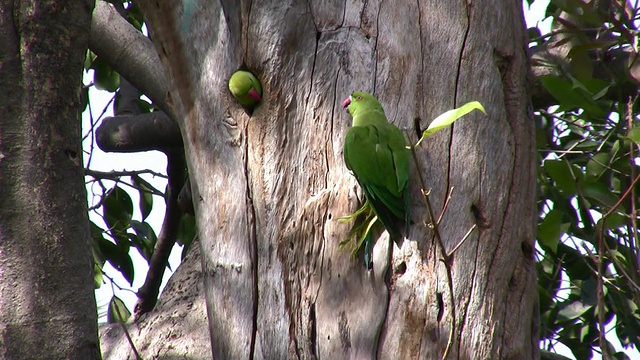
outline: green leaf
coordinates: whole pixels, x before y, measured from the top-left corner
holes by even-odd
[[[625,352],[621,351],[620,352],[616,352],[614,355],[614,358],[617,360],[630,360],[630,358]]]
[[[610,155],[608,152],[601,152],[592,156],[587,163],[586,168],[586,173],[587,177],[591,180],[597,180],[608,170]]]
[[[103,278],[103,272],[102,268],[104,263],[100,261],[99,255],[94,249],[93,253],[94,261],[93,265],[94,275],[94,289],[97,289],[101,287],[104,281]]]
[[[572,301],[565,305],[563,307],[559,312],[558,315],[561,320],[572,320],[577,318],[581,316],[586,312],[590,310],[594,306],[591,304],[587,304],[580,300]]]
[[[595,202],[608,208],[612,207],[617,201],[617,199],[611,192],[608,186],[600,182],[589,182],[584,184],[582,188],[582,192],[583,196],[587,199]]]
[[[593,71],[593,64],[587,49],[581,48],[573,47],[569,52],[567,56],[571,61],[571,71],[574,76],[580,79],[591,78]]]
[[[587,141],[581,140],[579,141],[575,140],[570,142],[564,147],[566,151],[567,150],[571,149],[576,150],[595,150],[599,145],[600,147],[600,143],[595,141]]]
[[[116,185],[108,191],[103,202],[103,212],[105,220],[109,228],[111,234],[118,243],[119,244],[123,244],[128,243],[128,239],[126,236],[126,230],[128,229],[133,213],[133,205],[130,197],[126,191]]]
[[[582,302],[588,305],[592,305],[592,306],[597,304],[597,282],[595,278],[590,278],[581,282],[580,287],[580,295]]]
[[[134,274],[133,263],[128,253],[129,247],[128,245],[118,245],[103,238],[98,244],[98,248],[100,253],[115,269],[119,271],[128,282],[132,285]]]
[[[566,12],[571,14],[582,22],[586,22],[593,26],[601,26],[602,22],[598,14],[595,10],[591,5],[580,0],[551,0],[549,1],[559,8]]]
[[[142,13],[142,12],[136,2],[131,2],[128,7],[126,11],[126,17],[127,19],[136,29],[141,30],[144,23],[144,19]]]
[[[540,39],[542,35],[539,28],[535,27],[532,27],[527,29],[527,38],[531,41],[536,41],[537,44],[541,44],[542,42]]]
[[[636,145],[640,145],[640,127],[636,128],[632,128],[626,136],[622,138],[627,139],[633,141]]]
[[[91,50],[87,50],[86,56],[85,57],[84,68],[86,69],[90,69],[91,67],[91,66],[97,57]]]
[[[177,243],[183,245],[183,249],[181,259],[184,259],[195,237],[196,233],[196,228],[195,217],[191,215],[187,214],[183,214],[181,218],[180,224],[176,240]]]
[[[628,220],[628,216],[625,215],[618,212],[614,212],[607,216],[604,220],[604,230],[611,230],[616,229],[626,224]],[[598,220],[598,226],[602,226],[601,225],[603,218]]]
[[[136,174],[136,175],[131,176],[132,182],[138,189],[139,193],[139,206],[142,216],[143,221],[147,218],[151,211],[153,206],[153,198],[152,191],[153,187],[146,181]]]
[[[583,254],[574,248],[566,245],[561,242],[558,246],[557,259],[562,259],[564,269],[569,276],[570,279],[574,281],[588,279],[592,277],[592,270],[595,266],[588,256]]]
[[[81,94],[82,108],[83,113],[87,108],[89,104],[90,99],[89,96],[89,88],[88,86],[84,86],[83,85]]]
[[[143,257],[149,262],[151,258],[157,241],[157,237],[154,230],[148,223],[131,220],[131,228],[135,231],[136,235],[130,234],[130,238],[132,243],[138,250]]]
[[[556,76],[546,76],[541,79],[543,86],[552,96],[558,100],[559,104],[557,112],[580,108],[597,118],[606,118],[607,112],[600,105],[595,102],[593,95],[584,84],[573,78],[571,82]]]
[[[119,85],[119,74],[112,69],[109,64],[108,64],[99,57],[92,62],[91,67],[94,71],[94,83],[97,89],[104,90],[109,92],[113,92],[118,89]]]
[[[122,255],[110,262],[123,276],[131,286],[133,284],[134,276],[134,270],[133,263],[131,258],[128,254]]]
[[[137,102],[139,108],[142,114],[143,113],[150,113],[154,109],[154,105],[143,99],[138,99]]]
[[[561,286],[561,279],[560,264],[555,261],[548,255],[537,262],[536,267],[538,271],[538,288],[540,308],[540,312],[543,313],[549,311],[554,303],[554,299]]]
[[[416,143],[416,147],[428,136],[446,127],[447,127],[460,118],[474,110],[479,110],[486,114],[484,107],[477,101],[474,101],[467,103],[458,108],[448,111],[440,115],[435,119],[431,123],[428,128],[424,131],[422,136],[420,140]]]
[[[568,230],[569,224],[562,224],[562,214],[560,211],[553,209],[547,214],[542,222],[538,226],[537,234],[540,245],[546,247],[555,254],[561,237]]]
[[[109,324],[119,323],[123,323],[127,321],[131,316],[131,312],[127,308],[123,301],[121,299],[114,295],[111,299],[108,306],[107,316],[107,320]]]
[[[545,160],[543,167],[549,175],[554,181],[557,187],[564,193],[568,195],[576,194],[577,190],[577,180],[582,178],[582,171],[577,165],[570,165],[567,161],[559,160]]]

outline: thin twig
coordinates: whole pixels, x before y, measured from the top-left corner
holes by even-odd
[[[452,192],[453,194],[454,187],[452,187],[450,188],[444,203],[442,211],[436,223],[438,225],[440,224],[442,220],[448,206],[449,202],[452,197]]]
[[[602,351],[603,359],[608,360],[609,356],[606,345],[606,340],[604,335],[605,331],[605,317],[604,294],[604,279],[603,275],[604,269],[603,262],[603,255],[605,251],[604,236],[604,225],[608,216],[610,216],[631,192],[640,178],[640,174],[635,177],[632,183],[620,198],[602,217],[600,221],[600,226],[598,226],[598,253],[599,253],[597,265],[598,269],[597,284],[598,319],[599,333],[599,345]]]
[[[630,216],[630,223],[632,231],[630,238],[630,250],[636,260],[636,269],[640,265],[637,252],[637,231],[638,231],[636,219],[636,206],[635,201],[636,197],[635,192],[635,187],[633,187],[631,191],[630,202],[630,207],[632,216]],[[629,132],[633,127],[633,105],[637,99],[637,98],[632,101],[630,97],[627,106],[627,128]],[[635,178],[634,148],[634,144],[632,141],[629,147],[630,177]]]
[[[116,283],[114,279],[108,275],[107,276],[106,272],[102,271],[102,275],[109,280],[112,287],[112,293],[113,291],[113,286],[117,287],[120,291],[127,291],[135,295],[136,293],[136,292],[129,288],[125,288]]]
[[[439,232],[438,225],[436,222],[429,196],[429,194],[423,189],[421,189],[422,194],[424,199],[426,203],[429,214],[432,227],[442,255],[445,262],[447,263],[449,262],[449,258],[447,254],[441,237]],[[416,160],[416,158],[413,159]]]
[[[438,229],[439,225],[435,220],[428,192],[425,191],[426,187],[414,147],[412,145],[410,148],[412,155],[418,174],[421,186],[421,192],[426,203],[430,218],[430,220],[433,225],[433,230],[438,246],[440,249],[442,260],[445,266],[449,291],[449,302],[451,309],[451,327],[449,333],[449,338],[446,347],[442,356],[442,360],[446,360],[450,352],[453,345],[455,329],[456,327],[456,314],[451,267],[451,265]],[[405,130],[406,138],[410,139],[408,131]]]
[[[467,232],[464,236],[458,243],[450,252],[448,255],[448,256],[452,256],[458,249],[467,239],[476,228],[477,226],[478,225],[474,224],[472,226]]]
[[[121,171],[114,171],[104,172],[86,168],[85,171],[85,175],[91,176],[95,178],[105,179],[109,179],[113,180],[120,177],[137,175],[146,174],[150,174],[156,177],[167,179],[168,177],[167,175],[153,171],[148,169],[142,170],[133,170],[129,171],[125,170]]]
[[[116,319],[118,323],[122,329],[135,356],[137,360],[142,360],[141,356],[138,352],[125,324],[122,320],[123,319],[119,306],[115,306],[115,309],[117,313],[117,319]],[[112,286],[112,292],[113,296],[115,296],[115,292],[113,286],[113,281],[111,282]]]
[[[139,174],[143,174],[147,173],[164,178],[167,176],[149,170],[129,171],[121,171],[103,172],[87,169],[85,169],[85,174],[93,177],[99,181],[106,180],[110,180],[116,182],[116,185],[121,184],[142,192],[163,197],[165,196],[165,194],[150,184],[146,184],[145,188],[140,187],[122,180],[120,177],[130,176]],[[96,180],[89,180],[85,183],[89,183]]]

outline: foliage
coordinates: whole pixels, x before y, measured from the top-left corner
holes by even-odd
[[[637,207],[639,132],[637,110],[637,80],[633,75],[633,59],[636,55],[638,9],[618,1],[588,2],[580,0],[551,0],[546,14],[554,18],[551,34],[531,38],[534,69],[544,67],[552,70],[538,73],[537,80],[550,97],[548,102],[534,98],[538,160],[538,236],[537,259],[541,322],[540,336],[542,347],[553,350],[556,343],[567,345],[577,359],[588,359],[603,352],[620,359],[628,358],[621,349],[615,350],[602,331],[608,324],[624,348],[640,348],[640,261],[638,250]],[[540,29],[529,29],[529,34],[540,34]]]

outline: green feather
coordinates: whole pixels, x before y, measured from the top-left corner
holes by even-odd
[[[346,135],[344,147],[344,158],[346,166],[352,171],[378,218],[394,241],[399,242],[402,236],[402,223],[407,228],[410,222],[409,169],[410,153],[406,146],[406,141],[401,131],[388,121],[378,100],[370,94],[362,92],[354,92],[343,104],[348,110],[353,119],[353,123]]]
[[[229,90],[236,100],[244,107],[248,109],[252,109],[256,107],[261,100],[262,94],[262,89],[260,83],[256,77],[250,72],[242,70],[238,70],[233,74],[229,80]]]

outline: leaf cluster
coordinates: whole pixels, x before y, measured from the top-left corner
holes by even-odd
[[[534,109],[538,158],[538,203],[537,260],[541,323],[541,347],[551,350],[559,343],[566,345],[577,359],[590,359],[596,352],[620,359],[627,359],[625,352],[640,348],[640,259],[638,251],[638,190],[640,129],[637,112],[638,94],[633,62],[628,55],[637,55],[637,32],[638,8],[626,2],[614,1],[551,0],[546,15],[553,17],[554,24],[550,34],[542,35],[539,29],[528,29],[532,38],[533,66],[547,66],[554,70],[537,78],[552,101]],[[544,61],[534,53],[541,48],[549,54],[564,55],[547,59],[563,58],[560,62]],[[625,350],[615,348],[610,341],[611,335],[618,338]]]

